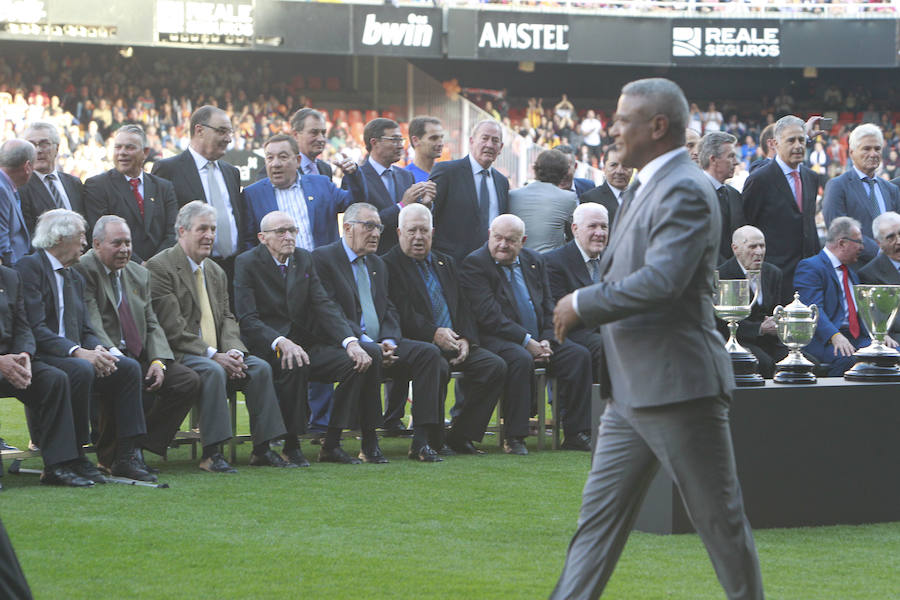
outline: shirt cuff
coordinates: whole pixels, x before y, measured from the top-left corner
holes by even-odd
[[[216,349],[211,347],[207,347],[206,352],[206,356],[207,358],[211,358],[217,353]]]
[[[524,347],[526,347],[530,341],[531,341],[532,337],[530,333],[527,333],[522,343],[520,344]]]
[[[573,296],[572,303],[574,312],[581,318],[581,314],[578,307],[578,295],[580,290],[576,290],[573,294]]]
[[[286,337],[284,336],[279,336],[272,342],[271,346],[271,350],[275,351],[277,346],[281,341],[286,339]]]
[[[117,356],[124,356],[123,354],[118,347],[113,346],[109,348],[109,351],[112,355]]]
[[[235,348],[232,349],[227,352],[232,352],[232,351],[236,352],[240,355],[242,359],[245,357],[245,353]]]
[[[346,349],[350,343],[356,341],[357,343],[360,339],[354,336],[350,336],[346,338],[341,342],[343,348]]]
[[[79,345],[74,345],[68,350],[67,354],[68,356],[72,356],[75,351],[81,348],[81,346]]]
[[[374,340],[369,336],[365,333],[363,333],[361,337],[359,339],[365,342],[374,342]]]

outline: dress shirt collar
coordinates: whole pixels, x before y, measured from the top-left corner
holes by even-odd
[[[186,257],[188,261],[191,268],[192,274],[196,273],[197,269],[201,268],[201,265],[196,263],[190,256],[186,255]]]
[[[826,247],[823,250],[830,261],[832,266],[835,270],[839,269],[842,264],[840,260]]]
[[[855,164],[853,164],[853,169],[856,173],[860,180],[864,180],[862,179],[867,178],[870,177],[867,175],[859,169],[857,168]],[[875,177],[873,174],[872,178],[874,179]]]
[[[211,162],[204,157],[195,150],[189,144],[188,149],[192,156],[195,162],[198,172],[203,172],[203,169],[206,168],[208,162]]]
[[[677,156],[683,154],[687,154],[687,150],[681,146],[660,155],[648,162],[643,168],[639,170],[636,177],[644,187],[660,169],[671,160]]]
[[[125,179],[130,186],[130,182],[134,179],[138,179],[138,180],[141,186],[144,182],[143,179],[143,175],[144,173],[142,169],[141,171],[137,177],[132,177],[122,173],[121,174]]]
[[[893,265],[895,269],[900,270],[900,262],[894,260],[886,255],[885,255],[888,259]]]
[[[612,185],[608,182],[607,183],[608,187],[611,191],[618,202],[621,203],[621,196],[624,191],[617,188]]]
[[[59,174],[56,170],[53,170],[48,173],[44,174],[39,172],[35,170],[34,173],[41,181],[42,183],[46,184],[45,178],[52,173],[57,180],[61,181],[61,178]]]
[[[351,264],[359,257],[347,244],[344,238],[342,236],[341,242],[346,255],[348,259]]]
[[[287,267],[289,264],[290,260],[290,256],[286,259],[284,263],[279,262],[277,258],[270,253],[270,255],[277,266],[279,266],[283,265]]]
[[[51,253],[49,251],[45,251],[45,254],[51,265],[51,269],[55,272],[64,267],[60,261]]]
[[[723,188],[724,184],[715,179],[711,174],[704,170],[704,174],[713,185],[716,191],[718,191],[722,186]]]
[[[300,169],[304,174],[308,174],[309,166],[312,166],[314,173],[318,174],[318,166],[315,160],[311,159],[301,152],[300,155],[301,161],[300,165]]]
[[[797,168],[793,169],[782,160],[780,156],[776,154],[775,159],[776,162],[779,166],[786,177],[790,177],[791,172],[799,172],[799,164]]]
[[[274,190],[279,190],[285,192],[294,189],[302,190],[302,187],[300,185],[300,174],[298,171],[297,176],[293,182],[288,186],[283,188],[279,188],[273,185]]]
[[[368,159],[371,164],[380,178],[383,174],[389,167],[382,165],[375,160],[370,156]]]
[[[584,262],[587,263],[591,260],[591,258],[581,247],[577,240],[575,240],[575,245],[582,257]],[[601,255],[598,255],[598,260],[600,256]]]
[[[473,174],[474,175],[478,175],[484,169],[469,153],[468,157]],[[492,176],[493,172],[492,167],[488,167],[489,174]]]

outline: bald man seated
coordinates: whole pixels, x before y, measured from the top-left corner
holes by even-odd
[[[718,266],[719,279],[747,279],[747,271],[760,271],[758,283],[751,279],[751,295],[757,294],[750,316],[738,323],[737,342],[754,354],[759,361],[759,372],[765,378],[773,378],[775,363],[787,357],[788,349],[778,337],[774,320],[772,316],[775,306],[779,304],[778,296],[782,281],[782,272],[778,267],[764,261],[766,249],[765,237],[758,228],[748,225],[739,228],[733,232],[731,248],[735,256]],[[727,338],[728,330],[721,321],[719,330]]]

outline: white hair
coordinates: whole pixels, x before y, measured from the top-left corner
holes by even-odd
[[[87,228],[87,223],[83,216],[76,212],[64,209],[53,209],[42,214],[39,218],[36,225],[32,245],[37,248],[46,249],[55,247],[63,240],[85,232]]]
[[[871,136],[876,137],[880,146],[884,146],[884,137],[880,127],[870,123],[866,123],[860,125],[853,130],[849,137],[849,148],[852,150],[856,149],[861,142],[863,138]]]
[[[408,218],[421,215],[427,217],[428,228],[433,227],[433,216],[430,210],[422,204],[414,203],[405,206],[399,213],[398,220],[398,228],[403,229],[406,219]]]
[[[602,213],[604,217],[608,220],[609,217],[607,208],[602,204],[591,202],[586,202],[578,205],[573,212],[573,223],[577,225],[581,225],[588,215],[588,213],[596,211]]]

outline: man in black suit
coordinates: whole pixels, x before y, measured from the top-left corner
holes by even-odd
[[[503,147],[501,126],[495,120],[483,120],[476,124],[469,139],[470,154],[460,159],[437,163],[431,172],[430,178],[436,185],[433,209],[435,229],[434,245],[435,249],[460,261],[487,241],[489,225],[496,216],[507,213],[509,201],[509,183],[507,178],[492,167]]]
[[[146,432],[141,393],[142,372],[138,361],[124,356],[112,356],[91,327],[84,302],[84,280],[80,273],[69,268],[80,258],[85,241],[85,219],[76,212],[56,208],[39,217],[33,242],[37,250],[15,264],[23,282],[28,319],[35,337],[38,359],[65,372],[69,378],[76,439],[81,455],[72,469],[81,476],[102,484],[107,480],[84,455],[80,445],[90,441],[91,401],[99,400],[99,432],[96,442],[98,460],[112,475],[147,481],[157,480],[144,465],[139,449]]]
[[[732,135],[718,130],[704,135],[699,144],[699,164],[716,191],[722,218],[721,240],[719,250],[719,263],[726,261],[733,256],[732,245],[732,234],[738,228],[746,224],[743,208],[743,202],[740,192],[724,182],[732,177],[739,161],[735,146],[737,139]]]
[[[22,212],[28,231],[33,233],[38,218],[43,212],[56,208],[65,208],[86,216],[83,194],[83,185],[81,179],[58,170],[56,163],[60,140],[59,134],[55,125],[45,122],[35,122],[30,124],[23,134],[23,138],[32,143],[36,150],[36,156],[33,164],[34,172],[27,182],[19,191],[22,203]]]
[[[750,164],[748,172],[752,173],[759,168],[764,167],[772,161],[777,152],[774,134],[775,123],[771,123],[762,130],[759,139],[759,147],[764,154],[762,158],[754,159]]]
[[[762,231],[750,225],[741,227],[734,231],[731,245],[734,256],[717,268],[720,279],[747,279],[747,271],[759,271],[759,280],[750,279],[751,295],[757,294],[749,316],[738,323],[737,342],[754,354],[759,361],[759,373],[766,378],[773,378],[775,363],[786,357],[789,349],[780,341],[772,314],[776,305],[780,304],[778,297],[782,282],[782,273],[776,266],[764,261],[766,250],[766,241]],[[720,326],[720,332],[727,338],[727,328]]]
[[[39,436],[35,441],[41,449],[45,467],[40,482],[47,484],[86,487],[93,485],[93,481],[80,476],[73,469],[79,458],[73,421],[68,380],[64,372],[47,364],[32,360],[36,350],[34,337],[28,322],[24,304],[24,291],[18,272],[0,265],[0,304],[6,307],[0,314],[0,392],[5,396],[15,396],[24,404]]]
[[[745,215],[748,223],[755,226],[762,231],[768,243],[767,252],[770,262],[781,269],[783,274],[782,289],[777,299],[781,304],[792,301],[794,287],[793,280],[796,267],[800,260],[818,254],[820,246],[815,220],[817,188],[819,184],[818,175],[803,165],[807,137],[805,123],[798,117],[787,115],[775,123],[776,157],[769,164],[754,171],[745,182],[743,194]]]
[[[478,322],[480,339],[485,348],[499,355],[507,364],[503,410],[507,426],[506,453],[527,455],[524,439],[528,432],[535,364],[549,367],[549,372],[558,381],[557,407],[565,432],[564,449],[590,451],[590,435],[589,408],[591,393],[591,354],[586,348],[568,340],[560,344],[553,335],[552,315],[554,306],[545,263],[541,255],[523,248],[525,237],[524,223],[515,215],[501,215],[491,223],[488,242],[465,259],[461,269],[461,286]]]
[[[632,169],[623,165],[613,144],[605,151],[603,167],[605,182],[601,185],[585,193],[579,200],[583,203],[596,203],[606,207],[608,215],[608,228],[612,228],[616,214],[621,202],[621,197],[630,182],[632,174]]]
[[[440,387],[449,375],[437,345],[403,338],[396,309],[388,296],[388,269],[383,260],[375,255],[383,226],[376,207],[367,203],[354,203],[344,213],[342,240],[316,249],[313,254],[316,269],[329,296],[338,303],[350,328],[370,355],[376,356],[372,366],[380,381],[382,370],[391,377],[405,377],[412,381],[414,398],[412,410],[414,422],[413,439],[408,457],[425,462],[437,462],[443,460],[432,445],[439,448],[442,440],[443,416],[440,412]],[[341,429],[350,425],[339,413],[333,412],[322,452],[335,448],[338,443]],[[362,427],[373,430],[381,420],[380,410],[372,414],[367,410],[361,415]]]
[[[499,396],[506,373],[506,363],[498,356],[479,346],[476,324],[460,291],[456,266],[452,258],[432,250],[433,229],[431,212],[422,205],[411,205],[401,210],[399,217],[399,244],[383,257],[390,271],[389,294],[399,313],[401,329],[407,337],[438,346],[449,369],[461,371],[464,375],[457,386],[465,390],[465,402],[459,406],[446,441],[449,448],[458,453],[481,454],[471,442],[481,441]],[[385,420],[402,418],[405,401],[405,392],[397,405],[387,407]],[[441,398],[445,398],[447,381],[442,381]]]
[[[373,360],[360,345],[336,304],[329,298],[318,277],[310,252],[296,247],[297,225],[288,213],[273,211],[263,217],[258,235],[260,245],[240,255],[236,260],[235,301],[242,337],[253,354],[267,360],[272,367],[274,383],[286,429],[283,458],[301,467],[310,466],[302,452],[298,436],[306,432],[308,419],[307,388],[309,379],[329,383],[337,382],[332,409],[336,419],[352,421],[355,414],[379,414],[379,404],[377,370],[370,368]],[[382,463],[388,462],[378,446],[373,427],[363,429],[364,439],[359,458],[365,462]],[[354,461],[338,446],[321,451],[319,461],[350,463]],[[381,357],[377,349],[370,349],[376,357]]]
[[[573,214],[572,230],[574,239],[562,247],[543,255],[546,261],[551,293],[555,302],[578,289],[592,285],[599,281],[599,266],[600,258],[608,240],[609,227],[607,209],[603,205],[589,202],[580,204]],[[600,366],[602,362],[602,341],[598,327],[578,326],[569,332],[569,338],[576,343],[588,349],[591,353],[593,382],[600,383]]]
[[[578,162],[574,148],[568,144],[562,144],[553,148],[566,155],[569,162],[569,171],[567,177],[560,181],[559,188],[575,192],[579,199],[585,193],[597,187],[591,179],[575,177]]]
[[[145,133],[139,125],[129,124],[118,129],[114,139],[114,169],[87,179],[84,188],[86,216],[90,229],[102,215],[116,215],[125,219],[131,232],[133,249],[132,256],[138,263],[142,263],[164,249],[171,247],[175,243],[174,224],[178,209],[173,184],[165,179],[144,172],[143,165],[150,151]]]
[[[416,183],[414,176],[409,170],[391,166],[403,156],[404,139],[398,124],[391,119],[377,118],[366,124],[363,135],[369,156],[366,161],[360,168],[365,177],[367,192],[365,201],[377,207],[384,230],[379,243],[378,254],[383,255],[398,243],[397,228],[399,211],[405,206],[414,203],[422,203],[430,208],[434,197],[435,189],[434,183],[427,181]],[[349,190],[348,185],[344,183],[342,187]]]
[[[304,174],[318,174],[333,178],[333,170],[331,165],[318,157],[324,150],[327,140],[326,134],[327,130],[326,122],[323,114],[311,108],[304,108],[295,112],[290,119],[292,134],[299,147],[300,171]],[[358,169],[355,162],[340,156],[339,166],[345,175],[351,175]]]
[[[900,285],[900,214],[893,211],[888,211],[875,218],[872,225],[874,237],[879,246],[880,251],[875,258],[858,271],[860,282],[864,284],[889,285]],[[889,332],[894,339],[900,339],[900,324],[896,319]]]
[[[204,201],[217,209],[217,234],[211,258],[225,270],[229,283],[233,281],[234,257],[249,246],[249,242],[240,235],[245,231],[242,220],[245,214],[240,193],[240,177],[238,169],[221,159],[232,140],[233,128],[227,112],[207,104],[195,110],[190,119],[190,144],[188,149],[177,156],[157,161],[152,168],[152,173],[173,182],[178,208],[194,200]]]

